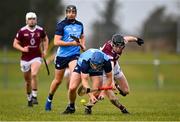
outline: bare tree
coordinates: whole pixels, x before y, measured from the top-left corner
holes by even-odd
[[[155,41],[159,40],[164,41],[170,40],[169,41],[168,43],[169,47],[176,49],[176,45],[177,29],[177,17],[174,15],[173,14],[169,15],[165,14],[165,12],[166,8],[163,6],[161,7],[159,7],[152,12],[152,13],[147,19],[144,23],[142,27],[143,27],[142,30],[141,34],[144,39],[147,40]],[[163,45],[163,42],[162,43]]]
[[[13,38],[14,38],[19,28],[25,25],[25,14],[30,11],[34,11],[38,16],[38,22],[41,26],[45,27],[45,31],[46,30],[49,37],[52,38],[55,30],[55,27],[57,19],[62,13],[64,9],[63,5],[61,0],[17,0],[1,0],[0,3],[0,25],[1,23],[0,32],[1,36],[0,37],[0,46],[4,46],[11,47]]]
[[[100,21],[96,20],[93,25],[93,29],[92,40],[91,38],[92,42],[92,47],[96,47],[97,48],[103,44],[105,40],[107,40],[111,38],[112,34],[117,33],[115,32],[119,32],[119,25],[116,24],[114,20],[115,20],[116,10],[118,9],[119,5],[116,0],[108,0],[106,4],[105,11],[100,13],[100,17],[101,17],[103,21]],[[98,41],[98,45],[97,43]]]

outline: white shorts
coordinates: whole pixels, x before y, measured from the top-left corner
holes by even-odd
[[[30,70],[31,64],[34,62],[39,62],[41,65],[42,61],[42,58],[40,57],[38,57],[33,59],[29,61],[27,61],[21,60],[20,62],[21,70],[22,72],[26,72]]]
[[[113,82],[114,82],[114,80],[121,78],[123,75],[123,73],[120,67],[118,62],[117,61],[115,66],[114,67],[114,63],[111,62],[112,66]],[[106,76],[104,71],[103,74],[103,82],[106,81]]]
[[[70,72],[69,68],[66,68],[65,70],[64,77],[69,77],[70,76]]]
[[[120,67],[118,62],[116,62],[116,64],[113,69],[113,74],[115,79],[120,79],[118,78],[122,77],[123,73]]]

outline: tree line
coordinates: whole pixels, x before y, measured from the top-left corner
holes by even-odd
[[[25,15],[26,13],[31,11],[36,13],[38,18],[38,25],[42,26],[48,34],[49,38],[53,38],[54,33],[56,25],[57,19],[59,16],[63,14],[64,10],[64,5],[63,5],[61,0],[1,0],[0,3],[0,10],[1,8],[0,15],[0,25],[1,23],[0,30],[0,47],[5,46],[9,47],[10,49],[12,46],[12,42],[17,32],[21,27],[25,25]]]
[[[6,0],[7,1],[2,0],[0,3],[1,12],[0,10],[0,21],[1,25],[0,30],[0,45],[1,47],[5,45],[11,48],[13,38],[14,38],[19,28],[25,25],[25,13],[31,11],[35,11],[38,16],[38,24],[44,27],[47,32],[50,39],[53,38],[55,27],[58,17],[64,14],[64,6],[62,0],[50,0],[46,1],[42,0],[20,0],[16,1]],[[154,10],[144,22],[141,26],[141,30],[138,35],[145,39],[153,43],[158,40],[167,40],[171,42],[168,44],[175,48],[176,47],[177,27],[178,21],[178,17],[172,14],[168,15],[165,12],[167,7],[161,6]],[[105,7],[104,11],[99,11],[98,14],[102,21],[95,19],[92,28],[93,32],[89,40],[91,40],[91,47],[97,47],[101,46],[107,40],[111,38],[112,34],[116,33],[120,33],[124,30],[121,29],[121,19],[118,20],[118,22],[115,22],[115,18],[117,15],[117,10],[121,9],[121,4],[118,4],[117,0],[109,0],[105,2]],[[121,12],[118,10],[118,14]]]

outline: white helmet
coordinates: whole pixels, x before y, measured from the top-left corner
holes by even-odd
[[[26,20],[28,20],[30,18],[37,18],[36,14],[33,12],[28,12],[26,15]]]

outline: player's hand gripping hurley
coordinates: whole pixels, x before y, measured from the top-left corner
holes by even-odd
[[[78,92],[77,92],[79,96],[83,96],[84,95],[92,92],[104,90],[113,90],[115,89],[111,86],[107,87],[101,87],[93,89],[91,88],[86,88],[81,85],[78,90]]]
[[[45,58],[43,57],[42,57],[45,64],[48,75],[50,75],[49,67],[48,66]],[[44,51],[44,47],[43,43],[41,44],[42,50],[43,51]]]
[[[79,43],[82,50],[84,53],[85,49],[84,48],[80,43],[79,38],[76,37],[72,35],[69,36],[74,40]]]

